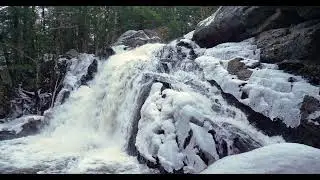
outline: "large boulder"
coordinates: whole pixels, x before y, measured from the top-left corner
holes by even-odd
[[[157,33],[151,30],[139,30],[137,31],[133,30],[129,30],[127,31],[121,35],[113,45],[113,46],[124,45],[133,48],[149,43],[154,43],[161,42],[161,40]]]
[[[33,115],[27,115],[29,116],[24,116],[2,124],[0,124],[0,140],[6,140],[11,139],[18,138],[30,135],[33,135],[39,132],[41,128],[44,124],[44,120],[43,116]]]
[[[229,73],[233,75],[237,75],[237,77],[241,80],[248,80],[252,73],[252,71],[246,68],[245,63],[241,62],[242,58],[236,58],[234,59],[229,61],[227,69]]]
[[[277,28],[287,27],[292,24],[296,24],[301,22],[302,18],[298,14],[295,7],[254,6],[222,6],[211,16],[198,24],[193,35],[193,40],[197,42],[201,47],[212,47],[218,44],[226,42],[238,42],[253,36],[261,32],[272,29]]]
[[[320,42],[319,40],[320,36],[320,20],[311,20],[299,24],[290,28],[284,28],[274,29],[264,32],[260,34],[256,37],[256,42],[257,46],[261,49],[261,57],[260,61],[267,63],[273,63],[280,62],[284,60],[301,60],[306,61],[317,64],[320,64],[319,58],[320,58],[319,52]]]

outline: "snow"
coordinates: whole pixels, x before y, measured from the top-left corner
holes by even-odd
[[[116,54],[109,57],[108,61],[99,62],[98,71],[93,80],[81,87],[80,81],[95,57],[87,54],[80,54],[79,58],[71,58],[63,84],[63,88],[58,95],[57,102],[61,101],[63,93],[70,91],[70,97],[62,104],[58,104],[44,115],[50,117],[50,123],[40,134],[11,140],[0,141],[0,166],[3,173],[7,169],[19,169],[31,168],[38,173],[145,173],[152,172],[144,165],[140,165],[135,157],[127,155],[126,151],[131,138],[134,123],[138,123],[135,146],[140,156],[148,161],[159,165],[169,172],[182,170],[186,173],[202,173],[236,172],[245,173],[294,172],[296,167],[289,171],[287,166],[319,163],[319,151],[307,146],[286,143],[281,136],[268,137],[249,123],[245,114],[225,101],[217,87],[211,85],[207,80],[215,80],[221,87],[224,92],[232,94],[241,102],[271,118],[280,118],[289,126],[294,127],[298,125],[300,120],[300,106],[305,94],[318,98],[319,87],[312,86],[301,77],[291,75],[277,69],[276,65],[263,64],[255,69],[250,68],[259,62],[260,51],[254,44],[252,38],[238,43],[224,43],[209,49],[202,49],[191,40],[192,31],[179,40],[174,40],[167,45],[159,44],[148,44],[132,49],[127,49],[122,45],[112,47]],[[228,73],[227,68],[230,60],[239,57],[243,58],[242,62],[253,72],[250,78],[244,81]],[[24,117],[8,123],[0,124],[0,129],[8,129],[20,133],[22,124],[28,122]],[[307,167],[299,169],[304,172],[319,171],[319,166]],[[244,141],[244,149],[239,148],[234,144],[237,138]],[[175,45],[180,42],[188,43],[192,49]],[[147,86],[153,83],[148,94],[141,93]],[[129,37],[138,31],[127,31],[123,36]],[[193,50],[198,57],[194,60],[189,54]],[[242,92],[248,93],[248,98],[241,100]],[[309,120],[317,117],[319,112],[309,115]],[[214,20],[213,16],[202,23],[207,24]],[[290,77],[296,78],[295,83],[287,82]],[[146,97],[145,102],[140,102],[140,96]],[[140,118],[138,122],[135,116],[140,111]],[[169,68],[164,72],[164,63]],[[169,84],[169,88],[164,87],[165,83]],[[301,160],[293,159],[302,156]],[[42,121],[42,116],[37,118]],[[22,92],[26,94],[33,92]]]
[[[220,125],[227,122],[242,130],[262,144],[265,145],[284,141],[281,137],[268,137],[258,131],[249,124],[242,113],[238,110],[229,106],[221,99],[221,103],[226,106],[221,106],[222,111],[218,112],[213,111],[211,107],[213,103],[211,99],[187,87],[179,82],[179,79],[175,79],[171,76],[171,85],[173,89],[166,89],[161,92],[162,83],[154,83],[152,87],[149,95],[141,109],[141,118],[138,125],[138,132],[136,138],[136,147],[140,154],[150,162],[156,163],[155,157],[159,157],[159,162],[164,169],[169,172],[183,168],[184,172],[197,173],[207,167],[205,163],[198,154],[200,149],[205,155],[210,164],[220,158],[216,149],[216,145],[211,134],[208,133],[210,127],[206,122],[211,121]],[[228,130],[224,130],[223,138],[227,138],[231,136]],[[235,120],[230,115],[230,109],[235,110]],[[185,144],[187,137],[191,138],[189,144]],[[190,130],[193,130],[193,135],[189,137]],[[232,139],[226,141],[232,144]],[[164,80],[166,76],[161,74]]]
[[[249,152],[236,155],[229,156],[221,159],[217,161],[201,173],[204,174],[231,174],[235,173],[239,174],[248,174],[252,173],[261,174],[304,174],[320,174],[320,150],[312,147],[300,144],[290,143],[278,143],[280,144],[275,144],[256,149]]]
[[[191,40],[193,36],[195,30],[192,31],[188,33],[183,36],[186,40],[187,39]]]
[[[289,127],[297,127],[300,123],[301,116],[300,113],[300,108],[305,95],[310,95],[320,100],[319,91],[320,88],[312,85],[305,80],[300,76],[296,76],[289,74],[277,69],[277,65],[268,65],[263,63],[261,68],[249,69],[253,72],[250,78],[246,81],[240,80],[234,75],[229,74],[227,70],[228,63],[231,59],[239,57],[244,59],[240,62],[244,62],[246,66],[250,66],[258,61],[259,61],[259,54],[260,50],[254,45],[251,44],[252,40],[251,39],[237,43],[228,43],[220,44],[210,49],[206,49],[203,56],[198,57],[195,61],[204,71],[206,80],[215,80],[221,87],[224,92],[229,93],[236,97],[241,102],[251,107],[254,111],[259,112],[272,119],[280,119]],[[246,99],[241,99],[242,92],[246,92],[250,96]],[[288,82],[288,78],[295,78],[296,82]],[[247,83],[243,87],[243,83]]]
[[[313,112],[313,113],[309,115],[307,119],[312,120],[310,119],[315,119],[319,117],[320,117],[320,111],[317,111]]]
[[[129,46],[122,45],[119,45],[115,46],[110,47],[114,50],[115,54],[118,54],[126,51],[128,47]]]

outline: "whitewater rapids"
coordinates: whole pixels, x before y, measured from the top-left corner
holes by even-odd
[[[255,155],[255,149],[286,141],[280,136],[269,137],[250,124],[244,112],[231,104],[227,103],[217,85],[211,84],[212,80],[221,85],[221,90],[232,90],[231,94],[239,93],[238,89],[247,84],[229,75],[225,69],[231,59],[238,57],[244,58],[248,64],[259,61],[260,51],[250,40],[237,43],[226,43],[210,49],[203,49],[187,38],[173,41],[167,45],[161,44],[148,44],[129,50],[124,50],[122,46],[113,47],[116,53],[105,60],[98,61],[98,70],[93,80],[89,81],[86,85],[80,86],[79,81],[87,68],[92,62],[95,56],[84,54],[79,60],[75,59],[64,80],[64,88],[72,93],[63,104],[58,103],[50,112],[49,124],[44,128],[40,134],[11,140],[0,141],[0,173],[151,173],[168,172],[199,173],[210,167],[226,157],[250,151]],[[267,71],[284,76],[285,74],[275,68],[267,69],[263,66],[263,70],[255,69],[257,74]],[[275,90],[287,86],[283,77],[275,86]],[[261,77],[252,75],[257,81],[247,82],[259,87]],[[151,163],[159,169],[155,170],[149,168]],[[252,100],[261,100],[257,98],[253,97]],[[227,164],[223,169],[229,169]],[[297,78],[302,83],[307,83]]]
[[[135,157],[128,156],[125,151],[126,142],[130,132],[130,121],[126,118],[130,117],[134,98],[134,93],[140,88],[137,82],[142,70],[146,70],[151,61],[155,51],[161,48],[164,44],[148,44],[131,51],[123,52],[119,52],[115,55],[110,57],[106,62],[100,62],[97,74],[94,79],[85,86],[81,86],[76,90],[72,91],[69,98],[64,104],[55,107],[52,111],[53,119],[50,119],[50,124],[40,134],[11,140],[0,141],[0,163],[1,173],[148,173],[137,161]]]

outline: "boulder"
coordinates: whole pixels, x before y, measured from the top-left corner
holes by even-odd
[[[74,49],[69,50],[67,53],[66,51],[66,55],[70,57],[70,58],[74,58],[78,56],[80,54]]]
[[[315,64],[320,64],[320,58],[319,51],[320,43],[319,39],[320,35],[320,20],[311,20],[299,24],[290,28],[282,28],[269,30],[262,33],[256,36],[256,42],[257,46],[261,49],[261,54],[260,61],[267,63],[273,63],[280,62],[284,60],[300,60],[304,62],[308,61]]]
[[[236,58],[234,59],[229,61],[227,69],[229,73],[233,75],[237,75],[237,77],[241,80],[248,80],[250,77],[252,73],[252,71],[246,68],[245,64],[242,61],[241,63],[242,58]]]
[[[298,14],[295,7],[285,7],[263,6],[222,6],[211,16],[198,24],[193,35],[192,39],[198,43],[202,47],[209,48],[221,43],[228,42],[238,42],[258,34],[259,33],[270,29],[287,27],[292,24],[296,24],[301,22],[302,18]]]
[[[23,137],[25,136],[32,135],[38,133],[43,124],[43,116],[33,115],[29,115],[27,116],[23,116],[19,118],[10,121],[2,124],[0,124],[0,140],[5,140]]]
[[[133,30],[129,30],[127,31],[121,35],[113,45],[113,46],[124,45],[133,48],[149,43],[154,43],[161,42],[161,40],[157,33],[151,30],[139,30],[137,31]]]
[[[107,46],[108,47],[105,47],[97,53],[97,56],[101,58],[106,59],[110,56],[115,54],[115,52],[111,47]]]
[[[83,77],[82,75],[80,82],[81,80],[81,85],[83,85],[87,84],[87,82],[93,79],[95,74],[97,71],[98,66],[98,62],[95,58],[92,63],[89,66],[87,70],[87,75],[86,73]]]
[[[285,60],[278,63],[277,63],[280,70],[284,70],[285,72],[290,73],[295,75],[299,75],[303,77],[310,83],[314,85],[320,85],[320,78],[319,74],[320,70],[320,66],[317,66],[313,64],[309,64],[304,62],[300,60]]]
[[[305,95],[300,109],[301,113],[301,119],[303,120],[307,119],[309,115],[317,111],[320,111],[320,101],[317,99],[311,96]]]

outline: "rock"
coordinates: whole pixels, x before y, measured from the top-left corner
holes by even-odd
[[[319,66],[312,64],[304,63],[303,61],[297,60],[285,60],[277,64],[280,70],[284,70],[285,72],[290,73],[295,75],[299,75],[303,77],[310,83],[314,85],[320,85],[320,78],[319,74],[320,70],[320,66]]]
[[[43,116],[33,115],[32,116],[28,115],[29,116],[23,116],[19,118],[13,120],[6,123],[0,124],[0,140],[5,140],[23,137],[25,136],[32,135],[38,133],[40,129],[42,126],[43,120]]]
[[[198,44],[202,47],[209,48],[221,43],[228,42],[238,42],[253,36],[259,33],[270,29],[287,27],[293,24],[297,24],[302,20],[296,11],[296,8],[292,7],[287,7],[255,6],[222,6],[211,16],[205,20],[199,23],[196,28],[192,39]]]
[[[87,74],[85,74],[85,75],[81,77],[81,85],[84,85],[89,81],[93,79],[95,74],[97,71],[98,66],[98,62],[95,58],[92,63],[90,65],[87,70]]]
[[[241,58],[236,58],[234,59],[229,61],[227,69],[229,73],[233,75],[237,75],[237,77],[241,80],[248,80],[250,77],[252,73],[252,71],[247,69],[244,63],[243,62],[239,62],[243,59]]]
[[[298,11],[299,16],[306,20],[308,20],[320,18],[320,8],[318,5],[317,7],[313,6],[302,6],[297,8],[297,13]]]
[[[158,80],[151,87],[149,95],[146,99],[140,111],[141,115],[138,124],[137,135],[135,140],[135,144],[138,155],[139,162],[146,163],[149,167],[158,169],[162,172],[169,173],[174,173],[178,172],[185,173],[198,173],[217,160],[225,156],[250,151],[261,146],[265,143],[237,125],[222,121],[215,121],[196,110],[204,107],[193,107],[193,103],[178,104],[174,104],[173,107],[167,108],[166,103],[173,101],[185,92],[174,90],[171,84],[172,79],[165,76],[157,75],[152,77]],[[155,112],[150,113],[149,107],[155,107]],[[232,110],[226,109],[225,113],[236,113]],[[195,102],[200,101],[199,97],[193,96]],[[162,117],[157,119],[153,116]],[[155,101],[158,105],[154,106]]]
[[[274,29],[264,32],[260,34],[256,37],[256,43],[259,49],[261,47],[261,54],[260,61],[267,63],[274,63],[279,62],[290,59],[297,60],[308,61],[315,64],[320,64],[320,57],[319,53],[320,41],[318,40],[320,36],[320,20],[311,20],[297,25],[290,28],[286,28]]]
[[[121,35],[113,45],[113,46],[124,45],[133,48],[149,43],[154,43],[161,42],[161,40],[157,33],[151,30],[139,30],[137,31],[133,30],[129,30],[127,31]]]
[[[305,95],[300,109],[301,113],[301,119],[304,120],[311,114],[316,111],[320,111],[320,101],[317,99],[311,96]]]
[[[106,59],[110,56],[115,54],[114,50],[110,47],[107,47],[103,49],[101,53],[100,51],[98,54],[98,56],[103,58]]]
[[[78,56],[80,54],[74,49],[69,50],[67,53],[66,51],[66,55],[70,57],[70,58],[74,58]]]

